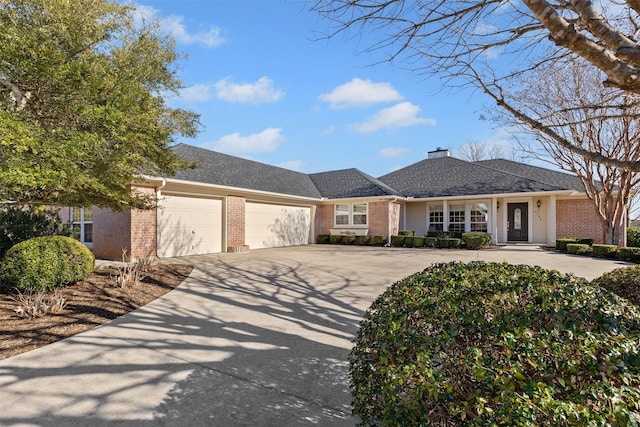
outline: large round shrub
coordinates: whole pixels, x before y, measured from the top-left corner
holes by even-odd
[[[596,285],[601,286],[627,299],[640,308],[640,266],[632,266],[618,268],[604,274],[593,281],[592,283]]]
[[[85,279],[93,272],[95,260],[93,254],[81,243],[69,237],[59,236],[43,236],[24,241],[12,247],[5,255],[0,266],[0,283],[5,290],[13,288],[30,291],[50,290],[59,286]]]
[[[631,304],[602,288],[575,277],[535,267],[480,262],[437,264],[394,284],[375,301],[364,316],[350,359],[354,414],[360,416],[363,425],[413,426],[418,425],[507,425],[511,426],[636,425],[640,422],[640,311]]]

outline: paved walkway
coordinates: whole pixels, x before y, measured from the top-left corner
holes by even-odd
[[[363,313],[386,286],[435,262],[480,260],[535,264],[592,279],[624,263],[547,252],[531,245],[481,251],[378,248],[317,245],[305,247],[259,250],[246,254],[224,254],[183,258],[178,261],[196,264],[196,269],[182,286],[147,306],[97,328],[37,350],[0,361],[0,425],[43,426],[328,426],[353,426],[357,422],[351,415],[347,357]]]

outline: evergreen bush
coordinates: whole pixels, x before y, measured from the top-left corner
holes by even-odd
[[[394,284],[378,297],[365,314],[349,358],[354,415],[359,416],[363,425],[414,426],[480,426],[503,425],[513,426],[636,425],[640,424],[640,309],[612,293],[577,277],[535,267],[499,263],[437,264]]]
[[[62,236],[43,236],[24,241],[13,246],[5,255],[0,266],[0,282],[3,289],[8,290],[15,288],[21,291],[42,291],[51,290],[57,287],[85,279],[93,272],[95,259],[92,253],[81,243],[73,238]]]
[[[413,247],[416,248],[420,248],[424,247],[425,243],[425,237],[417,236],[416,235],[413,239]]]
[[[592,247],[592,252],[594,257],[603,258],[615,258],[617,254],[617,246],[615,245],[594,244]]]
[[[373,238],[373,242],[375,246],[383,246],[387,244],[387,237],[383,235],[375,235]]]
[[[362,235],[364,236],[360,236],[360,244],[363,245],[369,245],[371,242],[371,236],[369,235]]]
[[[29,239],[42,236],[55,235],[61,235],[70,236],[70,229],[63,224],[57,212],[45,209],[44,207],[8,205],[0,208],[0,261],[8,250],[16,244]]]
[[[609,290],[622,297],[627,299],[640,308],[640,266],[632,266],[618,268],[604,274],[593,281],[592,284],[597,285]]]
[[[393,236],[391,236],[391,246],[396,247],[403,247],[404,245],[405,240],[405,236],[395,235]]]
[[[640,247],[621,247],[620,249],[619,247],[619,252],[620,258],[624,259],[622,260],[638,263],[640,262]]]
[[[425,244],[424,242],[425,247],[434,248],[436,248],[438,244],[438,238],[436,237],[432,237],[428,236],[426,237],[425,238]]]
[[[317,241],[319,244],[323,244],[330,243],[330,235],[324,234],[320,234]]]
[[[566,252],[569,254],[584,255],[589,251],[590,247],[588,244],[570,243],[566,245]]]
[[[462,239],[465,243],[467,249],[477,250],[484,246],[488,245],[491,242],[492,236],[490,233],[482,232],[469,232],[462,234]]]
[[[343,236],[341,235],[330,235],[330,242],[333,244],[339,244],[343,242]]]
[[[628,227],[627,230],[627,246],[630,247],[640,247],[640,227]]]

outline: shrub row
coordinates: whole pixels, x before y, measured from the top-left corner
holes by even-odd
[[[317,243],[324,244],[330,243],[335,244],[346,244],[384,246],[387,242],[387,236],[377,235],[373,236],[369,235],[362,236],[348,235],[332,235],[322,234],[318,236]]]
[[[354,414],[360,417],[363,425],[413,426],[418,425],[501,425],[558,426],[581,425],[639,425],[640,418],[640,310],[623,298],[574,276],[530,266],[473,262],[438,264],[394,284],[378,297],[365,314],[349,359]],[[640,269],[627,277],[637,283]],[[607,281],[621,283],[620,275]]]
[[[461,234],[461,238],[454,238],[447,235],[419,237],[420,236],[403,235],[391,236],[391,246],[398,247],[410,247],[419,248],[423,247],[438,248],[460,248],[463,241],[467,249],[478,249],[490,243],[492,238],[492,234],[481,232],[469,232]]]
[[[619,248],[615,245],[594,244],[592,239],[566,238],[560,238],[556,240],[556,249],[570,254],[585,255],[590,255],[599,258],[608,258],[613,259],[618,258],[626,261],[630,261],[640,263],[640,247],[623,247]]]

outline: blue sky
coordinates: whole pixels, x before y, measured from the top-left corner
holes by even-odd
[[[426,153],[439,147],[447,147],[453,152],[466,143],[477,142],[493,145],[507,145],[510,135],[490,122],[479,119],[482,108],[489,100],[470,90],[441,90],[440,80],[415,74],[397,65],[385,63],[374,65],[384,57],[361,52],[375,42],[371,34],[363,34],[350,38],[342,35],[326,40],[322,36],[331,30],[330,23],[308,10],[309,4],[302,1],[258,0],[149,0],[135,3],[140,12],[160,21],[164,30],[174,35],[178,50],[189,57],[179,64],[179,75],[186,87],[180,96],[171,100],[172,104],[200,113],[203,129],[196,138],[182,140],[189,144],[307,173],[355,167],[376,177],[426,158]]]

